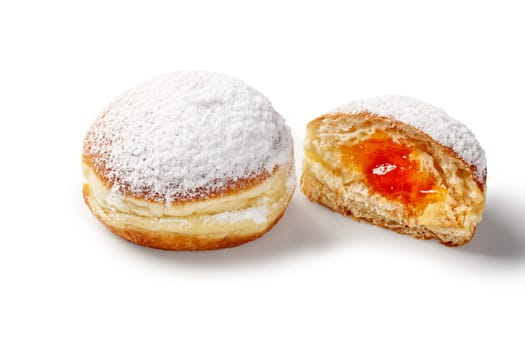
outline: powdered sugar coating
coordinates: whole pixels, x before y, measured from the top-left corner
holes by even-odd
[[[290,132],[284,120],[274,109],[271,103],[266,97],[240,80],[230,76],[216,73],[188,71],[160,75],[129,90],[113,101],[93,124],[85,139],[84,154],[94,159],[96,169],[105,174],[115,191],[140,195],[152,200],[169,202],[176,200],[205,198],[211,193],[219,193],[235,181],[254,178],[264,174],[271,174],[276,167],[287,163],[291,160],[292,140]]]
[[[486,160],[485,153],[472,131],[466,125],[452,118],[442,109],[414,98],[403,96],[384,96],[354,101],[342,106],[328,114],[344,113],[347,114],[354,114],[365,111],[375,115],[389,117],[414,127],[422,131],[444,146],[451,148],[455,153],[469,164],[475,168],[475,174],[476,178],[479,182],[484,183],[486,174]]]

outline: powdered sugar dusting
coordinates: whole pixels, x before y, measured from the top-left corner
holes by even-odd
[[[475,175],[478,181],[483,182],[486,175],[486,161],[485,152],[470,129],[462,123],[450,117],[444,110],[410,97],[400,96],[385,96],[360,100],[348,103],[331,112],[330,114],[340,113],[353,114],[365,111],[376,115],[390,117],[415,127],[426,133],[435,140],[445,146],[449,147],[469,164],[475,167],[476,171]]]
[[[185,71],[162,75],[147,81],[129,90],[112,102],[95,122],[86,136],[84,154],[92,157],[101,173],[105,173],[113,185],[113,189],[139,195],[145,195],[149,199],[168,202],[178,199],[192,199],[220,191],[233,181],[253,178],[264,173],[272,173],[275,167],[286,164],[291,158],[292,141],[289,128],[267,98],[240,80],[223,74],[191,71]]]

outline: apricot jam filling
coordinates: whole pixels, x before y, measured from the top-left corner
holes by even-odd
[[[429,203],[441,199],[444,194],[444,188],[438,186],[438,181],[430,170],[421,166],[419,162],[421,151],[407,144],[395,142],[385,134],[377,133],[370,138],[355,145],[343,145],[341,149],[345,166],[356,168],[362,172],[368,185],[372,190],[388,199],[400,202],[411,209],[422,209]]]

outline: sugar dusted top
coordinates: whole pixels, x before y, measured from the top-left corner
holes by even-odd
[[[248,183],[252,179],[268,176],[277,167],[289,162],[292,150],[292,142],[290,130],[267,98],[240,80],[223,74],[191,71],[183,71],[159,76],[130,89],[115,100],[104,110],[89,130],[84,143],[83,156],[90,160],[97,174],[105,178],[116,192],[142,196],[154,201],[194,200],[223,192],[237,183]]]
[[[485,153],[472,131],[462,123],[452,118],[442,109],[410,97],[400,96],[384,96],[354,101],[340,107],[330,113],[331,114],[341,113],[350,114],[354,114],[365,111],[375,115],[389,117],[415,127],[427,134],[441,144],[452,149],[456,154],[476,169],[476,177],[479,182],[483,183],[486,175],[486,160]]]

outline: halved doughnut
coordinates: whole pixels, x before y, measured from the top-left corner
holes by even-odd
[[[486,163],[484,151],[470,130],[464,125],[448,116],[443,110],[409,97],[387,96],[352,102],[332,112],[314,120],[308,124],[304,147],[304,158],[301,188],[308,198],[342,214],[421,239],[437,239],[448,246],[460,246],[470,241],[482,216],[485,203]]]

